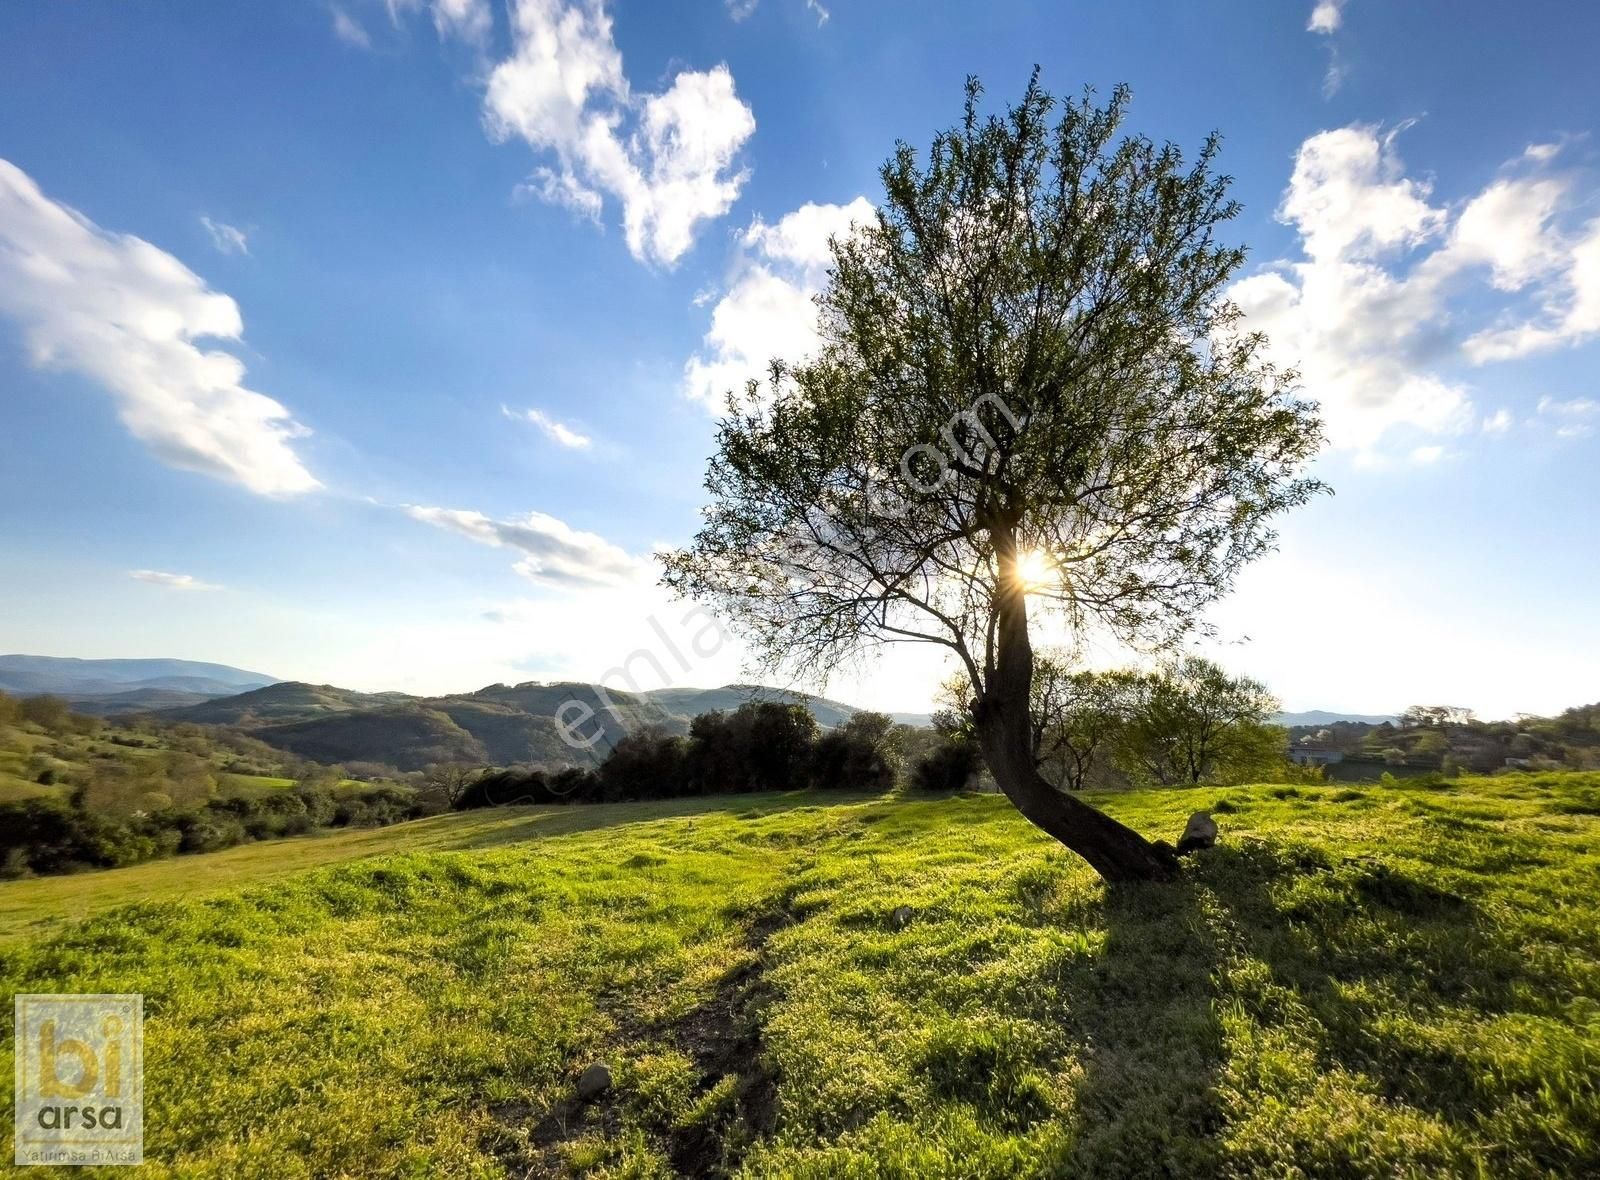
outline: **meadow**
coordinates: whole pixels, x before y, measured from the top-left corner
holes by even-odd
[[[95,874],[0,883],[0,975],[6,991],[143,992],[146,1015],[146,1176],[1000,1176],[1023,1175],[1523,1176],[1600,1174],[1600,774],[1552,774],[1365,786],[1264,786],[1116,793],[1095,801],[1138,829],[1172,839],[1195,808],[1214,809],[1223,839],[1187,861],[1179,883],[1108,890],[996,796],[855,799],[799,794],[479,812],[249,847]],[[614,1085],[590,1103],[576,1100],[575,1079],[593,1061],[609,1064]]]

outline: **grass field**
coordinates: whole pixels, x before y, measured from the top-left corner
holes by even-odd
[[[0,884],[0,976],[7,991],[138,991],[146,997],[147,1175],[246,1177],[751,1174],[816,1176],[1593,1175],[1600,1170],[1600,774],[1466,780],[1450,787],[1260,787],[1128,795],[1102,800],[1120,818],[1170,839],[1193,808],[1218,804],[1223,843],[1189,861],[1180,883],[1108,892],[995,797],[838,802],[806,796],[483,813],[285,842],[88,876]],[[576,1075],[596,1059],[610,1063],[616,1084],[591,1105],[572,1097]],[[36,925],[50,913],[96,915],[59,929]]]

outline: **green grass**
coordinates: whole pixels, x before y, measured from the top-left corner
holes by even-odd
[[[1450,787],[1273,787],[1145,793],[1101,800],[1122,819],[1171,838],[1189,810],[1221,802],[1222,845],[1189,861],[1178,884],[1108,891],[995,797],[829,803],[807,795],[478,814],[268,845],[91,876],[0,884],[0,975],[7,991],[139,991],[146,996],[147,1175],[202,1176],[499,1176],[740,1171],[759,1176],[1520,1176],[1600,1173],[1600,774],[1471,779]],[[576,1074],[597,1058],[612,1065],[614,1090],[587,1107],[571,1100]],[[138,900],[58,930],[29,926],[53,906],[92,912],[117,900]]]

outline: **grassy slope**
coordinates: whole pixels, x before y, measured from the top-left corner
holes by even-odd
[[[543,1174],[570,1165],[638,1176],[736,1163],[754,1174],[845,1175],[1473,1175],[1594,1174],[1600,1167],[1600,827],[1600,774],[1467,781],[1454,790],[1302,788],[1152,793],[1105,800],[1122,819],[1170,836],[1188,809],[1228,797],[1223,846],[1192,860],[1181,883],[1111,895],[995,798],[826,805],[795,798],[448,817],[375,834],[420,851],[299,872],[185,905],[175,899],[185,870],[261,853],[237,878],[268,867],[285,843],[77,879],[0,885],[0,894],[34,888],[33,906],[171,869],[163,896],[0,949],[3,990],[143,991],[147,1016],[148,1173],[215,1176]],[[580,1109],[567,1100],[577,1071],[604,1056],[618,1079],[606,1101]],[[334,837],[292,842],[299,855],[361,855]]]

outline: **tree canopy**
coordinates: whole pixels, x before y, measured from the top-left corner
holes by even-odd
[[[712,498],[693,544],[665,558],[667,586],[709,604],[746,636],[768,665],[819,675],[886,642],[913,641],[945,647],[968,678],[984,760],[1021,811],[1115,879],[1161,875],[1167,860],[1134,834],[1054,790],[1036,774],[1028,702],[1033,677],[1028,602],[1147,647],[1169,642],[1194,627],[1241,567],[1273,544],[1272,517],[1320,490],[1300,471],[1321,444],[1315,407],[1294,397],[1292,375],[1273,368],[1223,292],[1245,255],[1217,233],[1236,214],[1210,138],[1190,163],[1178,148],[1120,132],[1130,95],[1056,101],[1034,80],[1004,115],[982,116],[978,83],[969,80],[962,123],[937,135],[924,159],[903,142],[881,171],[885,195],[873,221],[832,242],[833,266],[819,305],[822,345],[814,356],[730,395],[706,482]]]

